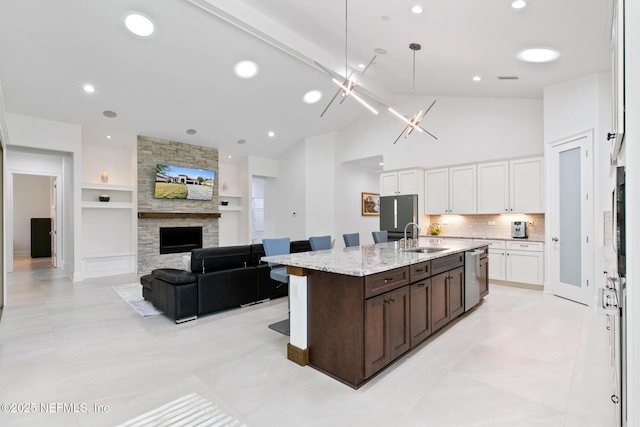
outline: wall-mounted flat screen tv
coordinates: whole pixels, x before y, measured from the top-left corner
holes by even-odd
[[[194,168],[157,164],[154,194],[154,198],[164,199],[212,200],[213,193],[215,178],[215,171]]]

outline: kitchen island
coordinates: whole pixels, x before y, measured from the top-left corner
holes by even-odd
[[[288,358],[302,365],[308,364],[354,388],[358,388],[384,368],[465,311],[465,287],[464,272],[465,252],[480,248],[486,253],[486,246],[468,241],[442,239],[435,244],[428,244],[416,248],[400,249],[397,242],[266,257],[262,260],[285,265],[290,276],[290,313],[291,335],[288,350]],[[487,257],[480,259],[480,298],[488,293]]]

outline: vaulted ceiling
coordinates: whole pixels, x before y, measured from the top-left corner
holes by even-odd
[[[543,87],[610,69],[611,0],[528,0],[525,9],[513,9],[510,0],[337,0],[316,1],[278,0],[4,0],[0,1],[0,80],[7,112],[82,125],[84,142],[116,144],[132,140],[139,134],[218,148],[224,161],[232,162],[249,154],[275,158],[303,138],[340,129],[370,113],[353,99],[334,103],[321,119],[320,115],[337,89],[329,74],[344,77],[346,64],[359,75],[358,64],[367,64],[377,51],[381,52],[359,82],[359,93],[383,115],[401,94],[477,97],[542,98]],[[149,39],[131,35],[123,25],[124,14],[131,11],[141,12],[156,24],[156,34]],[[552,47],[561,53],[558,60],[547,63],[525,63],[515,57],[520,49],[539,46]],[[256,61],[260,72],[252,80],[235,77],[233,65],[242,60]],[[305,104],[301,97],[310,90],[320,90],[324,96],[317,104]],[[415,80],[410,42],[422,45],[415,58]],[[95,87],[94,94],[82,91],[87,82]],[[415,4],[423,7],[421,15],[410,12]],[[104,116],[105,110],[117,113],[115,119]],[[499,75],[518,79],[498,79]]]

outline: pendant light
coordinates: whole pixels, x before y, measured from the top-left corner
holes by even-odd
[[[348,66],[348,29],[348,0],[345,0],[345,78],[342,82],[335,78],[331,79],[339,88],[323,111],[320,116],[323,117],[328,109],[339,95],[342,95],[341,104],[350,96],[354,98],[373,113],[378,115],[378,111],[371,106],[358,95],[355,90],[358,83],[369,67],[374,61],[377,55],[372,58],[355,81],[351,80],[351,78],[354,72],[349,73]]]
[[[394,144],[404,135],[406,139],[415,130],[421,132],[425,132],[437,140],[438,138],[427,130],[420,126],[420,123],[436,102],[435,99],[433,102],[425,111],[419,110],[410,118],[394,110],[393,108],[389,107],[388,110],[402,120],[406,124],[399,136],[395,139]],[[408,46],[413,52],[413,80],[412,95],[415,96],[415,52],[421,49],[421,45],[417,43],[412,43]]]

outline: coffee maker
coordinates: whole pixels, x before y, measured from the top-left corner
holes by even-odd
[[[512,238],[528,238],[528,223],[524,221],[515,221],[511,223],[511,234]]]

